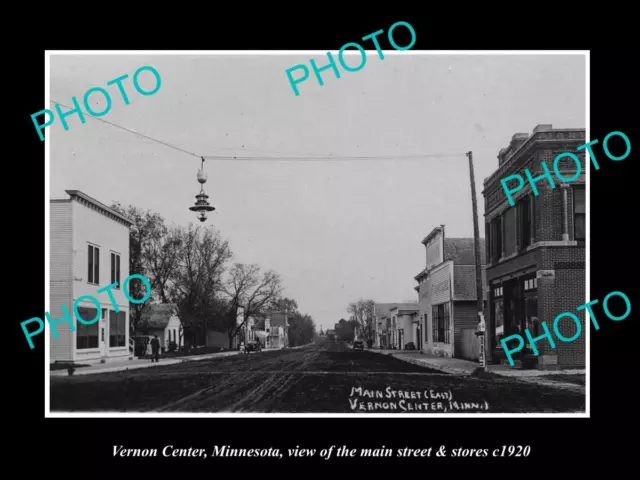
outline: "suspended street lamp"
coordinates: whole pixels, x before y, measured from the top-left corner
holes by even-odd
[[[192,211],[201,213],[198,218],[203,223],[207,218],[206,212],[214,211],[215,207],[211,206],[207,199],[210,197],[204,192],[203,184],[207,182],[207,175],[204,171],[204,157],[201,157],[202,160],[201,167],[197,174],[197,181],[201,184],[201,188],[200,193],[196,195],[196,199],[195,205],[189,208]]]

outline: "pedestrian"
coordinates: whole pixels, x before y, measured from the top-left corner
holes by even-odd
[[[159,362],[160,341],[159,340],[156,334],[154,337],[151,341],[152,355],[152,362],[154,361]]]

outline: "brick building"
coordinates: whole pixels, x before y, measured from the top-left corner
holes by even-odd
[[[487,263],[486,272],[489,303],[486,321],[489,340],[489,360],[493,363],[507,362],[499,339],[519,332],[525,340],[525,347],[513,357],[518,359],[515,364],[542,369],[585,367],[585,312],[576,312],[576,307],[586,303],[585,278],[585,240],[586,234],[585,173],[586,167],[584,150],[577,152],[576,148],[585,143],[585,129],[553,129],[551,125],[538,125],[530,136],[525,133],[516,133],[512,138],[510,145],[500,151],[498,169],[484,181],[486,249]],[[576,313],[582,324],[582,333],[577,340],[566,344],[555,337],[552,326],[555,316],[567,311]],[[574,181],[565,185],[554,173],[553,163],[556,156],[565,152],[572,152],[581,160],[582,172]],[[516,206],[510,206],[500,180],[513,174],[520,174],[525,180],[523,189],[512,195]],[[524,331],[527,327],[535,338],[545,333],[539,324],[544,321],[552,333],[557,348],[552,349],[547,338],[541,339],[535,343],[539,356],[534,355]],[[543,160],[549,168],[555,184],[553,189],[546,178],[535,182],[539,194],[535,196],[524,172],[527,168],[534,179],[544,174]],[[558,164],[558,171],[566,178],[573,178],[578,170],[572,159],[564,157]],[[566,338],[574,337],[577,328],[570,319],[564,318],[558,325],[559,332]]]

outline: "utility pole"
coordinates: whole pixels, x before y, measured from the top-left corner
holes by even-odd
[[[469,160],[469,165],[471,189],[473,217],[474,233],[475,258],[476,268],[476,289],[477,301],[478,323],[477,333],[480,343],[480,361],[485,371],[487,370],[487,352],[486,343],[485,324],[483,311],[484,305],[483,297],[482,272],[478,216],[475,181],[472,152],[470,151],[466,154]]]

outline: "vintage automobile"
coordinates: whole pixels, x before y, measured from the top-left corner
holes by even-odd
[[[258,342],[252,341],[254,342],[247,342],[245,345],[244,349],[244,353],[247,354],[251,352],[257,352],[261,351],[261,344]]]
[[[364,350],[364,342],[361,340],[355,340],[353,343],[353,349],[356,350]]]

